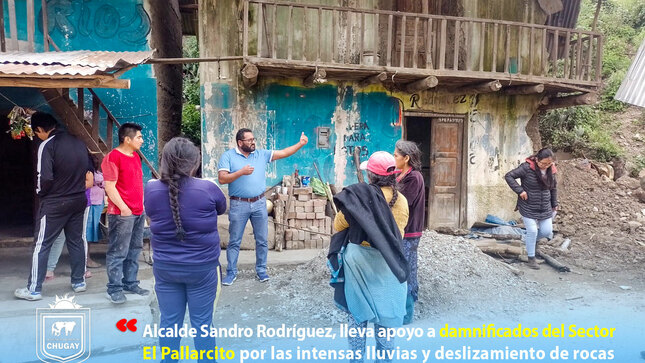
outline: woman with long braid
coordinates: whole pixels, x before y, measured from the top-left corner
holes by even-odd
[[[150,219],[151,243],[154,260],[153,271],[155,278],[155,288],[161,313],[160,326],[166,328],[183,325],[186,306],[188,306],[191,324],[199,333],[204,325],[210,330],[214,308],[220,287],[221,272],[219,264],[220,240],[217,228],[217,216],[224,213],[226,209],[226,198],[217,185],[212,182],[193,177],[199,166],[200,158],[200,150],[187,139],[178,137],[169,141],[163,149],[160,168],[161,180],[149,180],[144,191],[144,204],[146,213]],[[196,350],[212,350],[216,347],[215,337],[203,337],[199,334],[194,338]],[[160,338],[160,346],[175,350],[179,349],[181,337]]]
[[[361,170],[367,170],[369,184],[359,183],[348,186],[333,199],[340,209],[334,220],[334,226],[337,233],[332,239],[330,255],[336,251],[340,251],[344,276],[344,284],[341,299],[336,299],[339,295],[337,290],[335,298],[337,305],[348,313],[348,324],[350,328],[366,328],[369,321],[375,323],[376,345],[376,357],[369,357],[380,362],[389,362],[387,351],[394,350],[394,341],[383,335],[385,328],[394,328],[402,326],[406,310],[407,281],[409,273],[409,268],[402,247],[402,238],[408,219],[408,204],[405,196],[397,191],[396,175],[401,170],[396,170],[395,159],[390,153],[379,151],[371,155],[368,161],[361,163]],[[349,337],[350,349],[356,353],[350,361],[355,362],[362,362],[365,357],[365,336]]]

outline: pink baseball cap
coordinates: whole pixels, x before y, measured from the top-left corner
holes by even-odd
[[[394,157],[390,153],[383,151],[377,151],[372,154],[368,160],[361,163],[359,168],[362,170],[368,170],[377,175],[386,176],[399,173],[402,171],[400,170],[396,170],[396,165]]]

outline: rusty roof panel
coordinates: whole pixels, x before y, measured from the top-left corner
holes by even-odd
[[[152,51],[130,52],[86,51],[71,51],[69,52],[47,52],[43,53],[9,52],[3,53],[0,62],[0,73],[22,75],[43,75],[47,76],[56,75],[88,75],[103,74],[130,66],[140,64],[152,57]]]
[[[614,99],[642,107],[645,107],[645,39],[640,46],[638,52],[629,69],[626,76],[616,94]]]

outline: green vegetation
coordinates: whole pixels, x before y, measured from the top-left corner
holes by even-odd
[[[183,97],[182,120],[182,134],[199,146],[201,143],[201,123],[200,100],[199,63],[188,63],[183,65]],[[198,43],[196,37],[193,36],[189,37],[184,37],[183,48],[183,56],[193,58],[199,57]]]
[[[570,152],[603,161],[608,161],[622,155],[622,151],[612,138],[614,113],[624,111],[629,105],[613,99],[628,69],[634,54],[645,37],[645,4],[640,0],[604,0],[599,16],[596,30],[604,34],[602,74],[604,86],[600,92],[600,103],[592,107],[587,106],[553,110],[541,116],[540,129],[543,143],[556,149]],[[578,28],[591,30],[597,2],[597,0],[583,0],[578,21]]]

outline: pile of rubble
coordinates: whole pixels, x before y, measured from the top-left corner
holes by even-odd
[[[472,242],[460,237],[442,235],[432,231],[426,231],[421,239],[418,252],[419,278],[419,300],[416,306],[416,319],[423,319],[453,316],[483,318],[489,317],[509,316],[523,310],[527,299],[534,299],[543,295],[537,284],[517,276],[500,262],[482,253]],[[325,251],[321,251],[319,255],[308,263],[296,267],[294,271],[274,272],[273,282],[275,289],[266,290],[264,294],[278,294],[280,300],[289,302],[282,313],[296,321],[312,324],[326,324],[346,321],[346,314],[335,307],[333,300],[333,291],[329,284],[329,273]]]
[[[559,180],[558,189],[560,208],[559,214],[554,222],[556,230],[565,238],[570,238],[572,242],[568,252],[557,249],[551,250],[556,256],[561,254],[561,259],[581,267],[599,271],[618,271],[630,267],[641,268],[645,258],[645,208],[645,193],[643,189],[645,182],[625,175],[615,181],[606,175],[602,175],[585,160],[569,160],[558,162]]]

